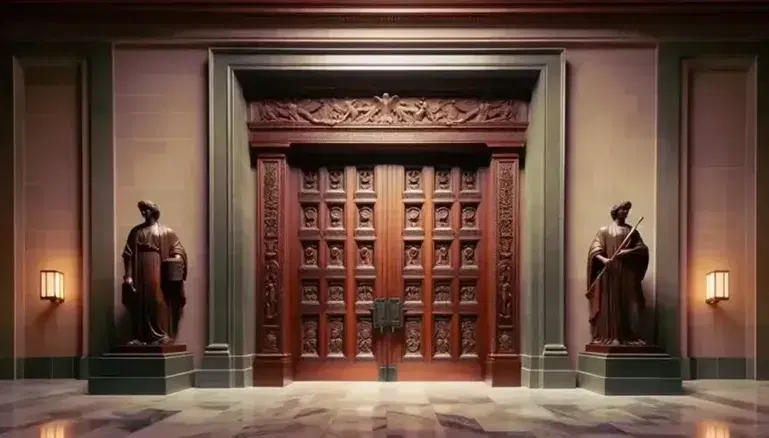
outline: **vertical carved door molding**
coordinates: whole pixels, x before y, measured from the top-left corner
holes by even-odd
[[[520,331],[518,314],[520,305],[518,281],[518,260],[519,198],[519,160],[516,154],[493,154],[492,159],[492,184],[491,191],[494,197],[494,208],[489,220],[493,221],[489,228],[494,232],[493,249],[495,261],[491,276],[491,283],[496,293],[494,299],[489,299],[489,314],[493,322],[490,339],[492,352],[487,364],[487,379],[494,386],[520,385],[520,374],[507,372],[510,367],[520,368]]]
[[[285,155],[266,155],[258,158],[257,163],[258,199],[257,234],[259,242],[257,246],[257,327],[255,367],[259,368],[260,372],[254,374],[255,384],[263,386],[282,386],[289,373],[290,362],[287,345],[288,335],[285,331],[285,320],[290,300],[285,296],[286,274],[286,256],[285,235],[286,231],[285,210],[286,179],[287,171]]]

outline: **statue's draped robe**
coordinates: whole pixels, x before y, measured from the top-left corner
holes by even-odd
[[[641,284],[648,267],[649,257],[648,250],[639,233],[635,230],[624,247],[632,252],[615,259],[615,263],[610,264],[593,288],[586,293],[590,306],[590,321],[593,343],[608,344],[625,344],[643,342],[633,329],[632,317],[634,306],[641,312],[646,307]],[[587,270],[588,286],[591,286],[605,265],[596,256],[612,257],[632,228],[626,224],[612,224],[600,229],[591,244],[588,256]]]
[[[157,223],[153,225],[141,224],[133,228],[130,232],[122,255],[124,259],[130,259],[135,294],[124,294],[123,300],[131,315],[133,323],[133,339],[150,344],[167,338],[171,340],[175,339],[183,308],[186,302],[184,285],[187,275],[187,254],[174,231],[164,225]],[[166,282],[161,277],[161,260],[180,256],[183,264],[183,282]]]

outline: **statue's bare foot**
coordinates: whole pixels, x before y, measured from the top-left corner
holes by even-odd
[[[134,339],[130,341],[125,345],[133,346],[137,346],[144,345],[144,343],[137,339]]]

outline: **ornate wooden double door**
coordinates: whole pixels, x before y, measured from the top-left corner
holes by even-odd
[[[486,240],[488,166],[458,163],[442,165],[413,164],[334,165],[331,161],[322,165],[303,165],[289,168],[288,198],[294,218],[289,220],[287,236],[295,236],[289,289],[294,292],[293,342],[294,378],[300,380],[478,380],[482,378],[482,363],[487,353],[487,316],[483,309],[488,273],[484,266],[495,261],[485,256]],[[390,323],[377,324],[375,308],[381,309],[387,309]]]

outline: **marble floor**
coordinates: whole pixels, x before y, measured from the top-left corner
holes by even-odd
[[[769,436],[769,383],[738,381],[699,381],[686,384],[688,395],[676,397],[604,397],[581,390],[540,390],[491,388],[482,383],[296,383],[284,388],[259,388],[216,390],[192,389],[168,396],[85,396],[85,382],[75,381],[0,381],[0,438],[143,437],[175,438],[246,437],[373,437],[382,438],[415,437],[686,437],[721,438]]]

